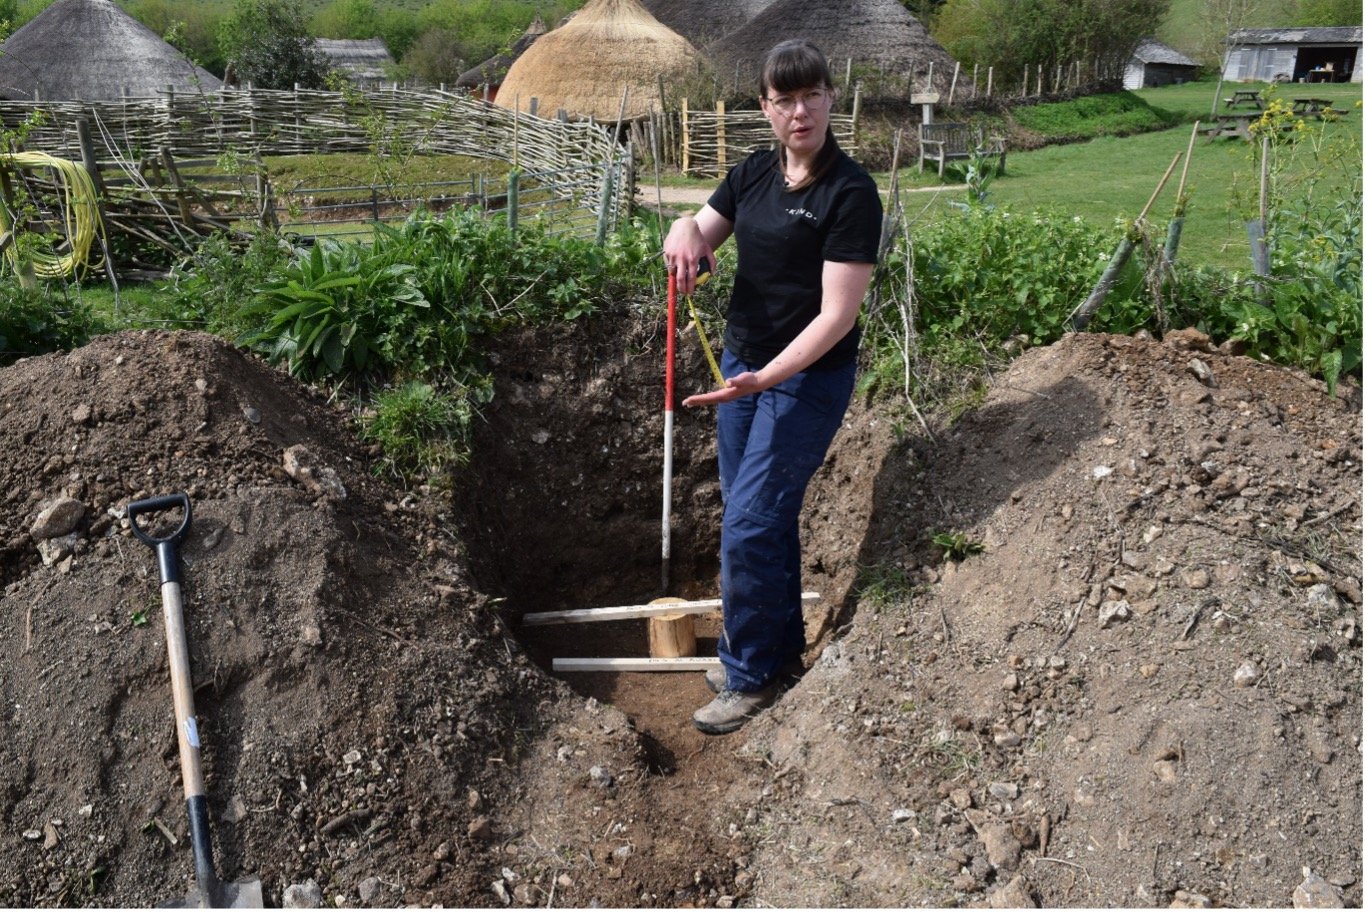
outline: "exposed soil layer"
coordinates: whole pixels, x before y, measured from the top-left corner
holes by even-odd
[[[644,655],[643,622],[522,630],[523,612],[714,595],[717,495],[709,413],[677,413],[671,576],[660,576],[660,341],[652,321],[601,320],[496,340],[496,392],[455,500],[401,493],[376,479],[344,413],[282,374],[204,334],[126,333],[0,370],[0,570],[5,588],[0,607],[0,904],[45,906],[144,906],[184,894],[191,877],[154,556],[128,532],[121,510],[134,498],[186,490],[194,504],[193,530],[182,550],[187,618],[219,871],[260,876],[270,905],[311,879],[328,905],[568,906],[857,905],[1290,905],[1296,889],[1360,905],[1360,423],[1357,391],[1336,399],[1296,373],[1205,350],[1197,336],[1156,341],[1080,335],[1023,356],[993,384],[984,405],[931,437],[896,414],[857,405],[811,489],[803,522],[807,588],[823,595],[807,612],[810,671],[777,705],[736,735],[707,740],[687,720],[710,696],[695,674],[549,675],[554,655]],[[69,530],[35,527],[41,511],[64,496],[84,506]],[[959,533],[985,550],[956,564],[931,543],[931,532]],[[684,339],[679,388],[706,383],[698,351]]]

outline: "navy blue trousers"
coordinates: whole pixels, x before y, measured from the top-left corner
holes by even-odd
[[[727,673],[727,688],[738,691],[758,691],[775,678],[782,665],[799,657],[806,645],[801,604],[801,572],[799,514],[809,480],[821,464],[842,421],[853,390],[856,365],[833,370],[802,372],[763,392],[720,405],[717,410],[718,457],[723,509],[721,540],[721,590],[723,605],[723,631],[717,652]],[[744,363],[727,351],[722,356],[722,373],[728,377],[760,367]]]

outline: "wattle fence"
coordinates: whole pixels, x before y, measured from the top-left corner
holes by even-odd
[[[568,220],[575,231],[603,233],[629,217],[635,190],[635,168],[630,148],[615,141],[615,129],[593,122],[541,118],[502,108],[463,94],[395,89],[362,92],[238,90],[198,93],[162,92],[158,97],[96,102],[0,102],[0,125],[20,137],[24,148],[75,160],[137,172],[144,162],[186,158],[245,157],[355,151],[374,154],[456,154],[506,161],[523,174],[540,176],[541,197],[534,204],[543,211],[545,192],[553,193],[564,210],[580,214]],[[263,215],[271,213],[272,201],[262,198],[253,207]],[[91,135],[83,150],[78,125],[84,119]]]

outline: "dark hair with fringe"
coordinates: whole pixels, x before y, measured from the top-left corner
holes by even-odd
[[[819,86],[832,91],[834,87],[831,73],[825,54],[812,42],[802,37],[781,42],[772,48],[766,56],[760,72],[760,96],[766,99],[772,89],[782,94]],[[806,178],[797,184],[788,187],[789,191],[801,190],[817,182],[832,167],[839,150],[831,125],[827,125],[825,141],[814,164]],[[779,150],[779,167],[785,168],[785,148]]]

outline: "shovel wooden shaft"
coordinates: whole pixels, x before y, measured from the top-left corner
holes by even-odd
[[[161,589],[178,745],[186,799],[204,793],[198,727],[195,711],[187,642],[184,628],[182,595],[179,581],[163,582]]]
[[[159,542],[156,547],[162,578],[161,591],[179,756],[197,883],[204,898],[215,898],[220,890],[213,862],[207,803],[202,770],[201,743],[195,710],[187,640],[183,612],[183,600],[173,542]]]

